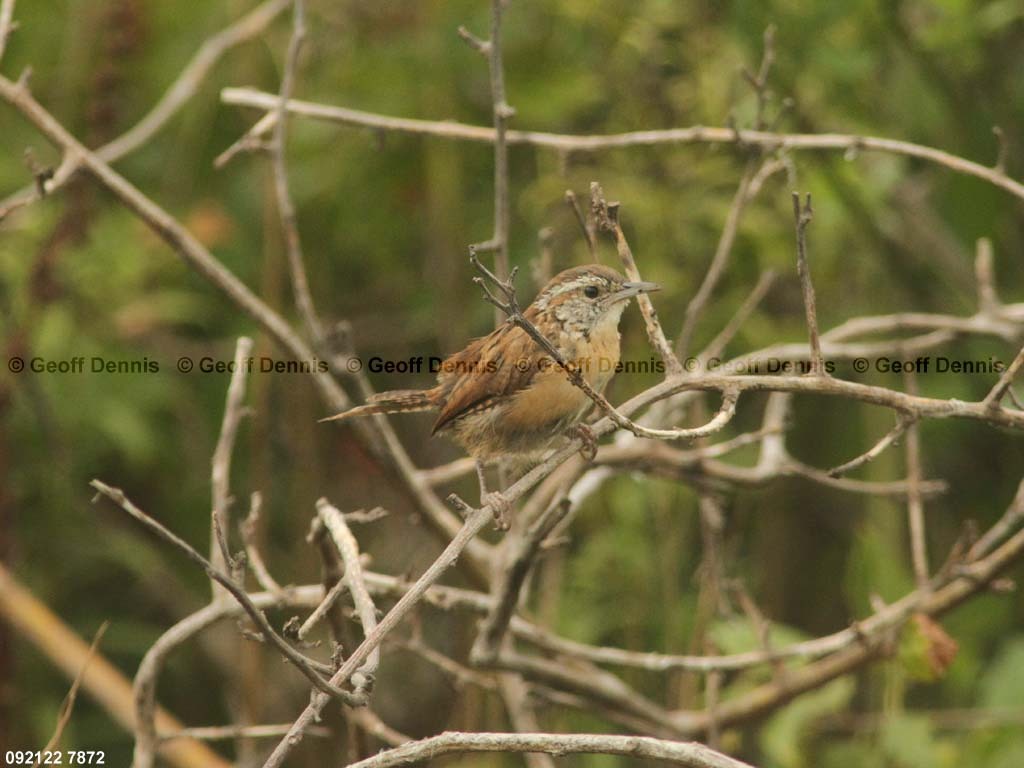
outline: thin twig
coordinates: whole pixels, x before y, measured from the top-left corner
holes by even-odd
[[[541,729],[531,699],[528,687],[520,676],[512,673],[504,673],[499,676],[499,692],[505,704],[509,720],[514,730],[519,733],[538,733]],[[528,768],[557,768],[553,757],[547,753],[527,752],[523,756]]]
[[[1014,378],[1024,364],[1024,347],[1022,347],[1013,360],[1003,373],[997,383],[982,402],[986,407],[993,408],[999,408],[1001,401],[1010,388]]]
[[[218,439],[212,456],[211,485],[212,501],[210,561],[214,569],[227,573],[231,556],[221,547],[215,530],[218,525],[225,536],[230,526],[230,477],[232,456],[239,425],[243,415],[247,373],[249,368],[247,364],[253,345],[252,339],[244,336],[238,339],[234,355],[232,373],[227,392],[225,407]],[[213,581],[213,599],[224,599],[228,595]]]
[[[296,635],[299,640],[305,640],[308,635],[319,623],[324,618],[340,597],[348,588],[344,579],[339,579],[327,592],[322,600],[315,609],[297,631]]]
[[[506,100],[503,59],[502,26],[505,0],[491,0],[491,30],[489,43],[488,58],[495,133],[494,152],[494,227],[493,239],[496,245],[495,264],[497,273],[501,278],[510,275],[509,250],[510,202],[510,188],[508,164],[508,148],[506,136],[508,121],[516,113]]]
[[[998,149],[996,162],[992,168],[998,172],[1005,172],[1006,168],[1006,162],[1008,154],[1008,149],[1006,137],[1004,132],[1000,126],[992,126],[992,132],[996,139]]]
[[[260,137],[275,130],[279,117],[279,113],[275,111],[266,113],[244,134],[215,158],[213,164],[215,169],[221,170],[239,154],[243,152],[250,152],[258,150],[265,150],[270,148],[272,143]]]
[[[273,628],[261,610],[256,607],[246,592],[228,576],[214,568],[210,562],[193,547],[134,505],[124,494],[122,490],[107,485],[98,480],[92,480],[89,485],[126,512],[152,532],[181,551],[191,560],[202,567],[209,577],[225,588],[242,606],[247,614],[257,626],[264,639],[269,641],[320,691],[332,698],[336,698],[352,706],[359,706],[365,703],[365,697],[341,689],[323,679],[311,660],[296,651]]]
[[[510,192],[509,185],[507,126],[515,111],[508,103],[506,98],[502,51],[502,28],[505,0],[491,0],[491,15],[490,38],[485,41],[478,39],[464,27],[459,27],[458,33],[470,46],[487,57],[492,104],[494,143],[494,226],[491,238],[474,246],[477,251],[495,251],[495,272],[503,279],[510,274],[509,250]],[[496,322],[500,322],[501,316],[496,312]]]
[[[233,304],[252,318],[295,360],[309,361],[316,357],[314,350],[282,317],[256,295],[205,248],[185,227],[71,135],[58,121],[33,98],[25,83],[12,81],[0,75],[0,97],[16,108],[68,157],[77,157],[89,171],[177,253],[192,268],[226,296]],[[419,476],[410,458],[391,430],[383,430],[388,451],[373,454],[395,472],[405,492],[415,499],[432,531],[445,537],[453,536],[461,524]],[[309,376],[332,412],[339,412],[351,408],[351,400],[331,373],[315,369]],[[485,544],[472,541],[461,561],[470,575],[478,579],[487,572]],[[360,422],[352,426],[368,446],[373,447],[374,426]]]
[[[0,3],[0,60],[2,60],[8,39],[16,26],[13,20],[13,16],[15,5],[15,0],[3,0]]]
[[[1024,520],[1024,479],[1019,484],[1014,499],[1006,511],[1001,517],[971,548],[966,558],[969,561],[975,561],[987,555],[1008,536],[1014,532]]]
[[[630,419],[612,405],[601,393],[596,391],[583,376],[579,368],[568,361],[522,312],[516,299],[514,285],[515,269],[507,280],[501,280],[482,264],[471,249],[471,261],[484,277],[474,279],[484,292],[484,299],[498,308],[508,316],[509,320],[522,329],[557,363],[574,385],[583,391],[616,426],[628,430],[638,437],[667,440],[690,439],[707,436],[723,429],[735,415],[738,392],[728,388],[723,388],[721,408],[712,419],[704,425],[692,428],[658,429],[645,427]],[[662,349],[671,359],[675,359],[670,349]],[[501,298],[490,288],[491,284],[500,293]]]
[[[396,645],[415,654],[442,672],[451,679],[456,688],[466,683],[470,683],[486,691],[493,692],[497,691],[497,685],[492,675],[474,670],[441,653],[423,642],[422,637],[415,636],[409,639],[398,639],[394,641]]]
[[[262,506],[262,494],[257,491],[252,493],[250,497],[250,508],[247,516],[240,526],[241,535],[245,546],[246,560],[252,571],[258,584],[265,590],[281,595],[285,594],[285,589],[274,579],[266,565],[260,552],[257,541],[258,523]]]
[[[822,354],[817,321],[815,295],[807,258],[806,230],[813,217],[813,211],[810,194],[806,194],[806,201],[802,207],[799,194],[794,192],[792,197],[797,243],[798,273],[801,283],[810,343],[812,373],[817,376],[827,376]]]
[[[289,268],[296,305],[314,342],[318,344],[323,335],[323,329],[317,314],[309,287],[301,239],[298,229],[295,209],[289,186],[285,154],[286,150],[288,114],[286,106],[294,91],[299,56],[306,36],[305,11],[305,0],[293,0],[293,30],[286,56],[280,89],[279,103],[271,150],[275,192],[281,225],[285,238]]]
[[[365,585],[357,541],[351,532],[342,513],[322,497],[316,504],[319,516],[337,548],[345,567],[343,580],[352,596],[363,629],[364,637],[370,635],[377,627],[377,609]],[[365,662],[350,676],[356,692],[371,691],[380,659],[379,646],[370,651]]]
[[[732,340],[749,317],[759,305],[772,286],[778,274],[772,268],[761,273],[758,282],[728,323],[716,336],[699,355],[699,359],[707,361],[718,357]],[[684,357],[684,352],[679,352],[680,359]]]
[[[98,629],[94,636],[82,665],[61,705],[57,723],[53,734],[41,752],[35,763],[35,768],[40,765],[45,754],[55,749],[59,744],[64,731],[72,716],[78,692],[90,662],[97,651],[103,637],[110,625],[110,621],[104,621]]]
[[[192,58],[150,111],[125,133],[95,150],[96,157],[107,163],[114,163],[143,146],[165,126],[199,91],[206,78],[220,59],[232,49],[258,36],[291,4],[292,0],[267,0],[231,25],[204,41]],[[81,166],[81,160],[76,154],[68,154],[46,185],[47,194],[51,194],[66,184]],[[37,199],[35,187],[28,187],[0,201],[0,220],[12,210],[23,207]]]
[[[279,737],[287,732],[289,724],[267,724],[263,725],[248,725],[214,726],[187,728],[172,732],[162,733],[158,736],[159,742],[165,742],[183,738],[188,738],[206,741],[216,741],[240,739],[262,739]],[[332,734],[329,728],[317,726],[309,729],[308,735],[321,738],[329,738]]]
[[[506,546],[510,547],[508,558],[496,576],[492,590],[495,599],[491,610],[481,626],[470,654],[471,661],[477,665],[486,665],[496,660],[503,639],[517,605],[521,590],[544,541],[569,511],[570,505],[566,499],[558,499],[547,511],[531,524],[529,529],[510,539]]]
[[[596,182],[592,182],[590,187],[592,208],[599,226],[613,234],[616,242],[617,251],[627,277],[632,281],[640,281],[641,278],[630,247],[622,229],[619,213],[619,203],[607,203],[602,187]],[[683,374],[683,368],[666,337],[662,328],[650,297],[645,292],[636,296],[638,305],[644,318],[648,337],[652,345],[662,359],[669,377]]]
[[[751,199],[750,188],[751,182],[757,171],[757,161],[750,159],[747,164],[729,208],[724,225],[709,267],[697,291],[690,300],[685,311],[683,324],[675,348],[675,353],[679,359],[685,358],[689,352],[691,342],[698,320],[727,266],[733,247],[744,210]]]
[[[535,131],[507,130],[506,141],[508,145],[530,145],[571,152],[593,152],[616,148],[667,144],[672,145],[696,143],[737,144],[762,146],[767,150],[862,152],[875,151],[917,158],[962,174],[981,179],[1020,199],[1024,199],[1024,184],[986,165],[965,159],[942,150],[909,142],[879,137],[836,133],[806,134],[747,130],[724,127],[693,126],[682,128],[640,131],[603,135],[572,135]],[[314,119],[415,135],[425,135],[481,143],[494,143],[495,129],[449,121],[435,121],[393,117],[349,108],[293,100],[288,103],[289,112]],[[228,104],[253,107],[269,111],[277,108],[277,96],[250,88],[225,88],[221,93],[221,100]]]
[[[585,242],[586,242],[590,256],[592,262],[597,262],[598,258],[595,232],[580,208],[577,196],[573,190],[570,189],[565,191],[565,199],[573,213],[574,217],[578,224]]]
[[[763,48],[762,57],[757,75],[753,75],[745,67],[740,71],[755,92],[757,103],[754,126],[758,130],[762,129],[766,122],[766,109],[769,96],[768,87],[768,77],[775,58],[775,35],[776,29],[774,25],[768,25],[763,34]]]
[[[845,463],[828,470],[829,477],[838,478],[863,466],[876,458],[889,447],[895,444],[903,434],[910,427],[914,420],[904,415],[898,415],[896,425],[874,445],[869,450]]]
[[[335,687],[344,684],[370,657],[391,630],[414,608],[428,588],[440,578],[455,562],[466,546],[493,518],[493,511],[490,506],[485,506],[470,515],[459,532],[440,555],[374,628],[348,657],[331,679],[330,684]],[[301,740],[306,729],[318,719],[329,698],[324,695],[314,695],[309,704],[294,722],[289,732],[279,743],[265,763],[263,768],[278,768],[292,750]],[[516,487],[520,486],[519,494],[525,490],[522,486],[524,477],[505,493],[507,499]]]
[[[701,744],[662,740],[648,737],[611,735],[533,733],[529,734],[447,732],[442,734],[411,743],[352,764],[347,768],[390,768],[435,758],[448,754],[487,752],[542,752],[557,756],[569,754],[609,754],[622,755],[635,759],[659,760],[690,768],[752,768],[748,764],[729,757]]]
[[[987,238],[979,238],[976,243],[975,268],[975,276],[977,288],[979,312],[989,314],[998,312],[1001,304],[995,286],[995,281],[993,265],[993,249],[991,240]]]
[[[927,551],[925,515],[922,495],[920,489],[922,471],[920,438],[916,421],[912,421],[908,426],[905,447],[905,455],[908,489],[907,502],[908,522],[913,570],[918,590],[926,591],[929,581],[929,571]],[[905,388],[908,393],[915,396],[918,392],[916,373],[909,371],[904,373]]]

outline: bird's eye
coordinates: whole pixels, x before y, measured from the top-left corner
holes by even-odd
[[[586,297],[591,299],[595,299],[599,294],[599,290],[597,286],[591,285],[584,288],[583,292]]]

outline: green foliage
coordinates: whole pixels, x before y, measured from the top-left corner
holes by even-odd
[[[773,716],[761,730],[760,743],[765,755],[772,764],[784,768],[803,768],[814,764],[813,759],[808,756],[806,740],[816,721],[823,716],[841,711],[847,707],[855,692],[855,684],[851,679],[841,678],[800,697]]]
[[[66,189],[0,222],[0,339],[6,356],[159,363],[154,374],[0,375],[0,554],[19,578],[82,636],[114,618],[104,651],[130,676],[153,638],[210,597],[204,576],[89,497],[92,477],[110,481],[202,550],[209,540],[210,462],[223,408],[227,375],[177,372],[178,357],[229,359],[238,334],[256,335],[256,354],[281,358],[272,341],[85,175]],[[686,3],[669,0],[509,2],[504,56],[515,128],[583,134],[752,122],[757,102],[738,70],[757,69],[766,25],[777,29],[770,121],[786,96],[794,105],[777,119],[782,131],[864,133],[924,143],[991,166],[997,157],[993,123],[1009,138],[1008,172],[1024,173],[1018,138],[1024,134],[1024,15],[1019,0],[858,0]],[[790,187],[814,194],[809,248],[823,330],[861,314],[976,311],[972,258],[977,237],[992,237],[1000,295],[1007,303],[1023,297],[1021,202],[987,184],[917,160],[879,153],[793,153],[793,175],[772,175],[742,217],[728,269],[695,332],[698,349],[725,327],[764,270],[777,269],[779,281],[728,347],[727,355],[807,339],[793,248]],[[493,315],[470,282],[465,246],[491,236],[492,148],[295,120],[289,122],[288,165],[314,298],[326,320],[348,319],[359,354],[397,359],[448,352],[492,327]],[[1010,768],[1024,764],[1024,740],[1012,727],[942,730],[922,712],[956,708],[1020,708],[1024,683],[1020,593],[982,596],[941,619],[961,651],[941,680],[914,680],[893,695],[882,674],[843,677],[726,736],[745,760],[779,768],[971,765]],[[638,474],[610,481],[576,513],[566,549],[548,553],[529,605],[568,638],[638,650],[734,653],[761,647],[751,623],[739,614],[717,618],[701,592],[703,547],[695,488]],[[694,144],[568,154],[512,147],[512,253],[526,298],[539,229],[551,226],[556,268],[590,259],[562,195],[597,180],[622,204],[622,219],[644,275],[666,286],[654,299],[667,332],[674,339],[716,248],[747,154],[743,148]],[[724,576],[742,579],[771,624],[773,647],[832,632],[913,588],[903,499],[865,496],[794,479],[736,491],[724,486]],[[22,2],[2,69],[12,76],[31,64],[33,93],[74,133],[94,147],[130,128],[157,101],[201,43],[255,3],[186,4],[119,0]],[[292,320],[295,316],[266,156],[246,153],[218,172],[211,164],[258,116],[218,102],[219,90],[233,84],[277,90],[288,31],[286,13],[260,38],[228,53],[188,105],[151,142],[116,167],[183,222],[248,286]],[[240,432],[232,478],[236,515],[245,511],[251,490],[264,492],[265,553],[282,584],[320,578],[305,538],[314,499],[326,494],[346,510],[383,504],[392,516],[358,535],[382,572],[417,574],[436,553],[437,542],[409,523],[414,509],[352,438],[316,425],[325,410],[307,376],[250,376],[251,417]],[[485,37],[489,24],[487,2],[365,3],[309,0],[309,31],[296,96],[390,115],[486,124],[492,119],[486,62],[453,33],[461,23]],[[941,565],[968,518],[989,527],[1013,496],[1024,454],[1020,436],[938,420],[922,425],[925,475],[949,481],[949,493],[926,501],[932,567]],[[822,468],[859,454],[891,427],[891,414],[872,407],[800,398],[787,443],[801,460]],[[0,697],[0,732],[14,746],[45,743],[68,683],[28,643],[18,641],[0,689],[18,692],[14,705]],[[228,722],[235,705],[212,654],[235,638],[234,628],[177,652],[161,682],[160,702],[191,724]],[[485,694],[462,700],[446,689],[410,714],[406,691],[385,699],[411,734],[442,723],[506,728],[504,716]],[[0,109],[0,196],[30,183],[24,149],[42,166],[57,165],[59,155],[6,106]],[[275,660],[243,647],[254,711],[267,723],[287,719],[305,697]],[[84,698],[64,745],[119,750],[114,765],[130,761],[130,739]],[[684,709],[704,706],[704,680],[627,671],[623,677],[653,700]],[[414,417],[395,424],[418,466],[438,466],[458,454]],[[996,377],[921,375],[922,395],[978,399]],[[902,707],[878,729],[847,733],[818,730],[828,716],[877,711],[891,693]],[[942,353],[971,359],[1008,358],[1017,350],[1002,338],[951,341]],[[855,479],[889,481],[905,473],[901,444],[858,472]],[[771,668],[724,676],[724,701],[771,680]],[[626,359],[652,356],[634,308],[623,326]],[[543,725],[609,730],[601,717],[542,712]],[[621,375],[611,387],[615,403],[653,383],[656,375]],[[733,433],[757,428],[762,398],[745,395]],[[372,374],[377,388],[426,386],[431,377]],[[438,624],[456,657],[472,640],[472,627],[443,633]],[[903,661],[917,666],[927,650],[911,632]],[[898,374],[868,373],[862,381],[902,388]],[[756,447],[722,460],[754,467]],[[575,765],[633,765],[627,760],[579,758]],[[599,257],[614,264],[614,248],[604,241]],[[310,752],[309,765],[336,758]]]
[[[1021,692],[1024,688],[1024,637],[1018,635],[1004,640],[1000,645],[1000,649],[980,681],[980,698],[984,705],[995,709],[1008,708],[1017,708],[1020,704]]]

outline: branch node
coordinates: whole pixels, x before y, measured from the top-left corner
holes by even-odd
[[[491,56],[492,46],[491,41],[480,39],[468,30],[464,25],[460,25],[457,29],[458,36],[472,48],[482,55],[487,57]]]
[[[1003,175],[1006,171],[1006,162],[1008,155],[1008,146],[1005,134],[1000,126],[992,126],[992,132],[996,138],[997,144],[997,158],[992,170]]]

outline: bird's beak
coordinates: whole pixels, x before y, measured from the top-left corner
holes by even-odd
[[[648,293],[661,290],[661,286],[653,282],[637,281],[639,282],[628,282],[624,283],[621,289],[612,295],[613,301],[627,300],[642,293]]]

